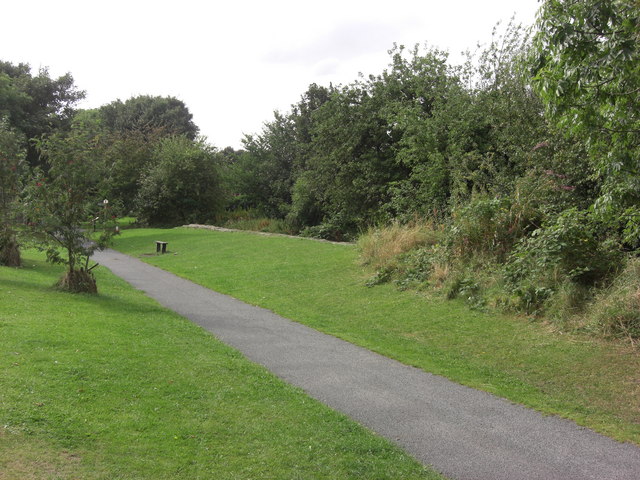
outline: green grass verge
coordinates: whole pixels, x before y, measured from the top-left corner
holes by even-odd
[[[182,317],[164,309],[104,269],[97,269],[99,296],[66,294],[51,288],[62,269],[46,264],[38,253],[26,252],[22,269],[0,267],[0,479],[82,478],[101,479],[326,479],[361,478],[374,479],[440,479],[390,443],[283,382]]]
[[[282,315],[403,362],[548,413],[560,415],[620,440],[640,444],[640,357],[636,349],[587,338],[556,334],[546,325],[508,316],[490,315],[471,310],[461,302],[432,299],[412,292],[400,292],[389,284],[368,288],[364,284],[368,275],[356,263],[357,252],[353,246],[324,243],[301,239],[262,236],[243,232],[229,233],[177,228],[166,230],[141,229],[124,232],[114,246],[121,251],[141,257],[146,261],[215,290],[272,310]],[[169,241],[169,254],[161,256],[144,256],[154,251],[154,240]]]

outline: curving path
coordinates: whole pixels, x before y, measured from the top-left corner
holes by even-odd
[[[289,383],[301,387],[311,396],[353,418],[374,431],[398,444],[417,459],[454,479],[493,480],[573,480],[640,480],[640,448],[629,444],[622,444],[557,417],[548,417],[480,391],[458,385],[448,380],[399,363],[366,350],[203,287],[113,250],[94,253],[94,259],[163,305],[199,324],[224,342],[238,349],[254,362],[261,364]]]

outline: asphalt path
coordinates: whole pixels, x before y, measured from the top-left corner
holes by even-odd
[[[225,343],[236,348],[252,361],[262,365],[290,384],[300,387],[312,397],[341,412],[399,445],[418,460],[451,478],[462,480],[573,480],[640,480],[640,447],[617,442],[563,419],[544,415],[486,393],[456,384],[446,379],[405,365],[281,317],[267,310],[255,307],[218,293],[113,250],[94,253],[95,260],[161,304],[200,325]]]

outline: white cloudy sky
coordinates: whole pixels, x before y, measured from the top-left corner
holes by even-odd
[[[87,91],[87,98],[79,106],[89,108],[143,94],[177,97],[186,103],[202,133],[217,147],[240,147],[243,134],[258,132],[275,109],[286,110],[296,102],[309,84],[346,84],[356,80],[359,71],[367,75],[381,73],[388,63],[387,51],[396,43],[411,46],[420,43],[448,50],[454,59],[461,50],[474,49],[478,42],[486,44],[497,21],[507,21],[515,14],[518,21],[526,25],[533,23],[539,0],[327,0],[310,2],[305,0],[227,0],[223,2],[200,0],[112,0],[108,1],[66,0],[21,0],[3,3],[0,33],[0,60],[29,63],[33,70],[48,66],[52,77],[70,72],[79,88]]]

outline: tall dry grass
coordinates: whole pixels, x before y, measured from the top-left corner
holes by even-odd
[[[399,257],[403,254],[419,247],[437,244],[443,238],[443,229],[429,220],[416,220],[406,224],[395,222],[385,227],[371,228],[358,239],[357,246],[360,252],[360,260],[362,264],[377,270],[394,268],[397,264]]]
[[[640,337],[640,258],[630,258],[625,268],[616,278],[610,287],[602,291],[597,295],[585,314],[584,322],[587,328],[598,330],[609,337],[628,338],[632,343],[636,343]]]

